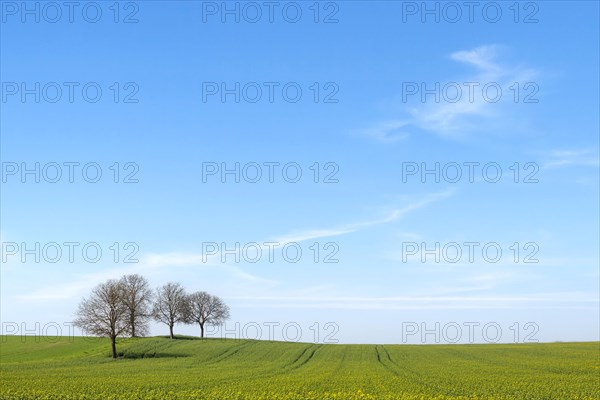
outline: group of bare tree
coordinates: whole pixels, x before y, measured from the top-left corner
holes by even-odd
[[[112,358],[117,358],[116,339],[121,336],[139,337],[149,334],[149,324],[152,319],[165,324],[169,327],[169,338],[174,339],[173,329],[176,323],[198,324],[203,338],[206,325],[219,325],[229,318],[229,308],[220,298],[201,291],[188,294],[179,283],[170,282],[158,288],[153,293],[146,278],[137,274],[123,276],[120,280],[109,280],[96,286],[89,297],[82,300],[76,313],[74,324],[93,335],[111,338]]]

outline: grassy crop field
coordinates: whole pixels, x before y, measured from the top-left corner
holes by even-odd
[[[117,346],[122,358],[113,361],[109,356],[109,343],[108,339],[74,338],[27,338],[2,336],[0,399],[330,399],[600,399],[599,343],[507,344],[465,345],[344,345],[210,339],[206,340],[151,338],[120,340]]]

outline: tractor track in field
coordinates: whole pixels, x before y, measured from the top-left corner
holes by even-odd
[[[376,356],[378,363],[384,367],[387,371],[397,376],[401,376],[397,369],[392,367],[386,363],[382,360],[382,356],[379,349],[381,347],[383,348],[386,355],[387,355],[388,361],[397,366],[391,359],[388,352],[387,351],[384,347],[379,345],[375,345],[374,349],[375,349]]]
[[[315,353],[322,345],[311,344],[303,349],[299,355],[292,361],[282,368],[286,371],[290,371],[295,370],[301,367],[307,363],[311,360]],[[307,358],[303,360],[301,359],[308,354]]]
[[[381,347],[385,353],[386,356],[389,361],[393,364],[398,367],[400,367],[400,366],[397,362],[393,360],[387,348],[383,345]]]
[[[403,375],[411,381],[418,384],[420,387],[425,388],[433,393],[435,393],[438,389],[437,384],[429,379],[421,373],[418,372],[412,369],[407,366],[408,363],[402,364],[402,365],[393,359],[387,348],[385,346],[381,346],[385,352],[388,359],[401,373],[397,376]]]
[[[377,345],[375,346],[377,357],[378,362],[390,372],[396,376],[400,378],[409,379],[409,380],[417,383],[421,386],[426,387],[430,386],[429,382],[426,381],[421,374],[409,368],[405,365],[401,365],[396,361],[392,357],[387,348],[383,345]]]
[[[285,375],[290,372],[296,370],[300,368],[309,362],[313,357],[316,352],[321,348],[322,344],[311,344],[304,348],[297,357],[296,357],[290,362],[269,372],[264,373],[260,376],[262,380],[273,377]],[[304,355],[308,355],[304,361],[303,359]]]
[[[315,345],[309,345],[309,346],[304,348],[302,352],[289,364],[284,367],[287,367],[292,366],[305,354],[308,349],[314,346]]]
[[[308,353],[309,349],[312,349],[308,355],[308,357],[298,364],[293,366],[290,370],[294,370],[300,368],[309,362],[313,357],[316,352],[320,349],[322,345],[318,344],[320,345],[314,345],[306,349],[306,351],[302,354]]]
[[[205,361],[206,364],[212,364],[220,362],[229,358],[235,355],[241,350],[256,343],[254,342],[248,341],[237,346],[229,348],[224,351]]]

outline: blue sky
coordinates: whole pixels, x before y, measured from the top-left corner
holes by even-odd
[[[1,47],[2,218],[1,321],[26,325],[71,322],[78,302],[96,283],[128,273],[142,273],[156,286],[169,281],[181,281],[188,290],[205,290],[225,298],[233,311],[227,329],[271,322],[299,324],[305,340],[312,340],[314,323],[336,323],[335,339],[348,343],[401,343],[407,325],[431,328],[471,322],[499,324],[503,333],[498,341],[513,342],[514,324],[535,324],[538,341],[598,340],[599,332],[599,101],[598,2],[519,2],[517,16],[513,2],[479,2],[470,23],[466,7],[457,22],[450,22],[453,3],[436,3],[441,15],[423,14],[421,2],[320,2],[318,17],[313,2],[276,2],[272,22],[263,3],[239,3],[240,17],[222,14],[222,2],[121,2],[117,17],[112,2],[78,3],[70,23],[66,7],[58,18],[46,3],[28,2],[40,15],[23,13],[21,2],[2,2]],[[89,242],[103,251],[98,263],[84,259],[80,249]],[[496,263],[480,251],[487,243],[503,252]],[[296,263],[280,251],[287,244],[303,251]],[[240,165],[240,182],[231,174],[220,177],[221,167],[232,169]],[[422,338],[418,332],[408,342],[435,343],[434,334]],[[221,98],[221,84],[231,91],[238,82],[240,102],[233,93]],[[421,175],[422,168],[434,169],[437,162],[443,176]],[[22,251],[24,246],[34,250],[39,242],[40,261]],[[222,247],[233,249],[248,250],[238,261]],[[439,83],[438,102],[433,93],[421,98],[421,89],[434,89]],[[76,242],[72,263],[63,243]],[[52,243],[58,243],[63,255],[53,262]],[[22,168],[35,169],[38,162],[40,178],[22,173]],[[262,17],[253,24],[251,11],[259,4]],[[277,242],[272,263],[267,256],[269,242]],[[175,331],[195,334],[198,327],[180,326]],[[262,179],[252,184],[256,164],[261,167]],[[473,261],[467,257],[468,243],[476,243]],[[455,183],[452,178],[458,164],[463,176]],[[452,263],[456,248],[456,243],[464,256]],[[257,247],[263,252],[258,262],[251,262]],[[152,334],[163,334],[166,328],[155,324]],[[97,23],[89,22],[98,8],[102,11]],[[51,184],[57,164],[62,178]],[[302,12],[299,22],[291,23],[296,9]],[[295,102],[290,101],[299,87],[303,95]],[[123,262],[132,250],[136,263]],[[215,164],[220,170],[214,175],[205,175]],[[274,169],[273,182],[268,180],[269,164]],[[69,164],[73,166],[73,183],[68,180]],[[103,175],[94,184],[94,172],[99,169]],[[485,342],[480,328],[475,341]],[[103,94],[92,102],[98,86]],[[256,86],[263,92],[255,103]],[[121,249],[115,260],[114,242]]]

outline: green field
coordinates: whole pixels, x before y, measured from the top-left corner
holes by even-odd
[[[303,399],[600,399],[600,342],[584,343],[464,345],[343,345],[212,339],[206,340],[151,338],[119,340],[118,348],[123,357],[115,361],[109,358],[109,343],[107,339],[74,338],[27,338],[2,336],[1,341],[1,378],[0,399]]]

